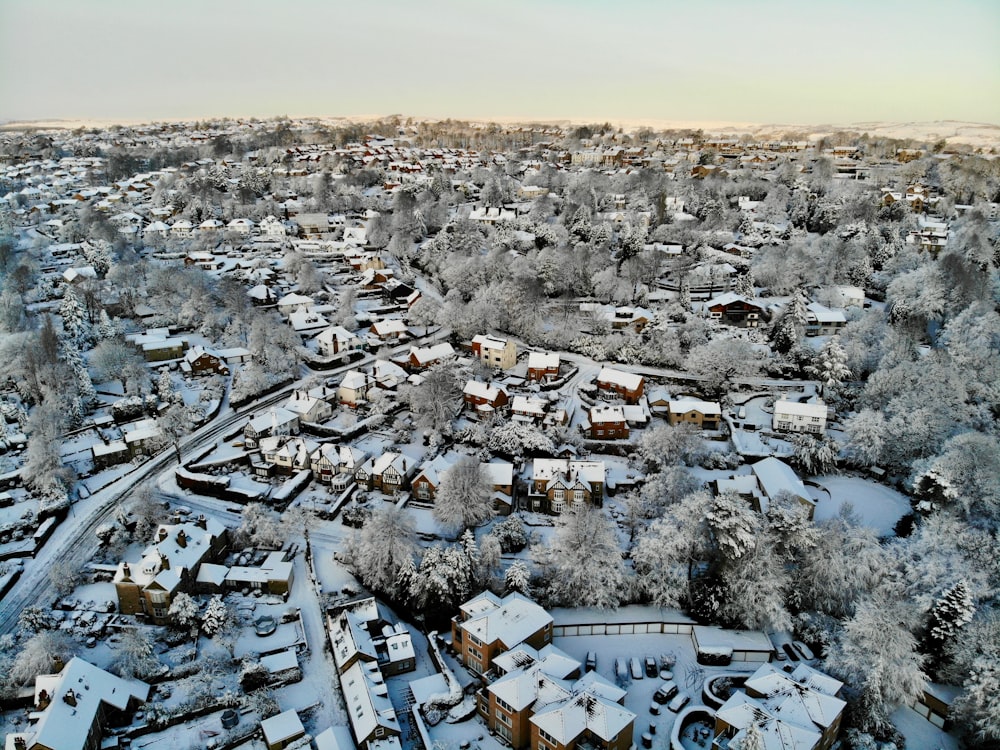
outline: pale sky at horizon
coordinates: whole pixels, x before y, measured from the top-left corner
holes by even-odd
[[[489,3],[478,0],[284,0],[0,0],[0,120],[55,119],[149,120],[225,116],[383,115],[396,113],[424,117],[622,120],[727,121],[798,124],[950,120],[1000,124],[1000,0],[844,0],[822,3],[806,0],[617,0],[510,0]]]

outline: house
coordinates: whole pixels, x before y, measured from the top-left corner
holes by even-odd
[[[807,306],[807,312],[805,328],[806,335],[811,336],[821,335],[825,336],[836,335],[847,325],[847,320],[843,311],[830,309],[816,302],[809,302]]]
[[[551,644],[537,650],[523,643],[517,647],[496,657],[493,668],[498,678],[477,692],[477,710],[490,730],[513,748],[539,748],[587,746],[625,750],[631,746],[633,725],[636,715],[623,707],[626,691],[614,685],[593,671],[580,676],[583,665]]]
[[[409,631],[403,623],[393,622],[388,614],[379,605],[373,596],[331,608],[327,614],[327,627],[337,670],[341,675],[359,661],[377,665],[383,675],[390,676],[412,671],[416,668],[416,657]]]
[[[301,234],[306,237],[322,237],[330,232],[330,226],[329,217],[323,213],[305,213],[296,216],[296,223],[298,224]]]
[[[139,456],[148,455],[162,449],[164,440],[155,418],[139,420],[122,427],[123,439],[130,460]]]
[[[34,711],[28,715],[31,723],[26,730],[7,735],[5,747],[9,750],[96,750],[101,747],[106,726],[126,723],[133,712],[149,698],[151,686],[141,681],[124,679],[103,670],[78,657],[74,657],[55,674],[38,675],[35,680],[34,695]]]
[[[282,750],[297,740],[305,736],[305,729],[295,710],[288,710],[261,721],[261,728],[265,745],[268,750]]]
[[[413,497],[422,502],[434,502],[437,491],[441,484],[444,475],[460,457],[454,454],[441,454],[425,462],[420,466],[411,483]]]
[[[495,369],[508,370],[516,365],[517,355],[517,346],[512,340],[484,334],[473,337],[471,345],[473,354],[483,363]]]
[[[252,449],[258,447],[259,442],[262,437],[286,436],[298,434],[300,427],[300,420],[298,415],[286,409],[279,407],[273,407],[269,412],[253,417],[248,421],[243,430],[245,448]]]
[[[702,429],[711,430],[719,430],[721,415],[721,405],[717,402],[711,402],[689,397],[668,400],[667,422],[672,425],[676,425],[684,423],[696,425]]]
[[[447,360],[452,359],[455,355],[455,351],[450,343],[444,342],[425,347],[411,347],[407,360],[407,364],[411,371],[420,371]]]
[[[327,357],[331,357],[346,351],[359,349],[363,347],[363,343],[360,338],[340,325],[328,327],[316,336],[317,347],[320,354]]]
[[[512,419],[525,422],[540,423],[545,419],[548,402],[544,399],[518,395],[513,398],[510,406],[511,410]]]
[[[331,443],[323,443],[310,455],[311,468],[315,477],[323,483],[333,483],[338,476],[345,476],[353,480],[355,472],[364,462],[367,456],[363,450],[345,445],[337,446]]]
[[[196,345],[186,352],[180,364],[181,371],[187,374],[195,374],[210,373],[228,375],[229,371],[228,365],[219,352]]]
[[[363,750],[398,750],[401,731],[396,713],[388,694],[384,678],[377,664],[358,660],[340,675],[341,690],[357,748]]]
[[[630,328],[637,333],[641,333],[654,317],[652,312],[643,308],[622,306],[614,308],[608,318],[613,330],[622,330],[626,328]]]
[[[387,451],[376,459],[370,459],[360,466],[355,473],[355,478],[358,483],[367,486],[367,490],[379,490],[387,494],[391,494],[401,489],[415,468],[415,463],[405,455],[397,452]]]
[[[309,336],[322,329],[328,328],[330,324],[329,320],[320,312],[315,309],[309,308],[307,309],[294,310],[287,315],[288,323],[296,333],[302,336]]]
[[[353,408],[366,401],[369,393],[376,385],[375,378],[355,369],[347,371],[338,387],[338,399],[341,403]]]
[[[495,411],[508,403],[508,394],[503,386],[493,383],[488,384],[477,380],[469,380],[463,390],[463,399],[465,404],[484,415]]]
[[[249,236],[253,230],[255,225],[251,219],[247,218],[237,218],[230,221],[227,225],[227,229],[230,231],[243,236]]]
[[[407,334],[407,328],[405,322],[399,319],[384,319],[371,324],[369,331],[382,341],[387,341],[398,340]]]
[[[608,367],[604,367],[597,376],[596,383],[601,397],[606,399],[615,398],[620,398],[629,404],[637,404],[643,394],[645,382],[642,376]]]
[[[794,669],[788,672],[770,663],[763,664],[745,681],[745,692],[736,692],[716,711],[713,749],[741,745],[750,725],[755,724],[763,742],[763,748],[781,748],[785,750],[829,750],[837,739],[846,702],[837,696],[843,683],[800,662]]]
[[[560,366],[560,359],[559,354],[555,353],[537,352],[530,352],[528,358],[528,367],[527,378],[529,381],[542,382],[553,379],[558,378]]]
[[[298,311],[306,311],[314,305],[314,301],[312,297],[295,293],[289,293],[277,300],[278,312],[284,316],[288,316],[292,313]]]
[[[590,439],[602,440],[625,439],[629,438],[629,426],[624,413],[624,407],[620,405],[601,405],[590,408],[587,421],[581,427]]]
[[[224,584],[226,588],[239,590],[248,589],[272,595],[283,596],[290,592],[294,579],[294,567],[292,562],[286,559],[286,553],[282,551],[271,551],[259,566],[233,566],[228,569],[224,578]]]
[[[275,471],[282,474],[288,475],[311,468],[311,456],[317,447],[317,442],[299,437],[274,436],[260,438],[261,459],[266,468],[264,472],[256,471],[257,467],[253,467],[257,473],[269,476]]]
[[[599,507],[603,506],[603,496],[606,479],[606,468],[604,462],[538,458],[533,461],[532,472],[528,498],[530,510],[554,513],[558,514],[565,510],[569,501],[575,505],[589,504]]]
[[[539,650],[551,642],[553,619],[542,607],[520,593],[514,592],[501,598],[488,590],[461,605],[459,613],[451,620],[451,634],[452,644],[461,662],[468,668],[482,676],[491,670],[493,658],[524,643]]]
[[[116,440],[106,443],[97,443],[91,446],[93,464],[94,468],[99,470],[128,461],[130,459],[129,448],[123,440]]]
[[[88,266],[74,267],[65,270],[62,275],[63,282],[72,285],[76,285],[84,282],[88,280],[97,278],[97,273],[93,266],[87,265]]]
[[[218,559],[228,544],[228,533],[225,527],[215,520],[207,520],[202,516],[196,521],[173,525],[160,524],[157,529],[154,542],[147,547],[138,561],[119,563],[113,578],[118,598],[118,610],[123,614],[135,614],[147,616],[154,623],[160,625],[167,623],[167,615],[172,599],[178,592],[190,590],[194,584],[200,564]]]
[[[333,413],[332,405],[327,401],[300,390],[295,390],[289,399],[284,405],[284,409],[298,416],[300,423],[320,424],[329,419]]]
[[[774,402],[773,411],[772,427],[775,431],[794,432],[806,432],[822,435],[825,431],[828,415],[828,406],[821,401],[817,403],[803,403],[785,400],[779,400]]]
[[[751,328],[759,328],[764,315],[764,308],[760,305],[741,295],[730,291],[710,299],[703,303],[703,309],[711,319],[736,327]]]
[[[757,480],[760,492],[754,499],[757,511],[766,514],[769,507],[769,502],[773,501],[781,495],[796,498],[807,510],[811,521],[815,511],[816,501],[807,490],[801,480],[789,466],[779,459],[774,457],[768,457],[752,465],[751,470]]]
[[[274,240],[283,239],[287,233],[284,225],[280,220],[273,216],[269,215],[259,222],[258,229],[261,237]]]
[[[144,333],[128,334],[125,339],[133,344],[143,355],[146,362],[155,362],[181,358],[188,347],[188,339],[181,337],[173,337],[168,328],[149,329]]]
[[[741,631],[725,629],[716,626],[694,625],[691,631],[691,641],[699,663],[729,664],[766,663],[773,657],[774,647],[766,632],[760,631]]]
[[[256,285],[249,289],[247,293],[250,298],[253,305],[258,306],[267,306],[276,304],[277,298],[274,292],[267,286],[261,283]]]

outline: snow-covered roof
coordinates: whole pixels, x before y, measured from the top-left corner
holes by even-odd
[[[463,390],[464,394],[474,398],[481,398],[491,402],[495,401],[503,389],[499,385],[492,383],[487,384],[476,380],[469,380]]]
[[[598,405],[590,409],[588,418],[591,425],[611,423],[619,423],[625,421],[625,413],[621,406],[613,405]]]
[[[367,626],[367,619],[357,613],[345,610],[335,618],[331,618],[329,622],[330,638],[336,663],[338,670],[342,670],[346,664],[356,657],[366,657],[370,661],[377,661],[377,653]]]
[[[260,722],[265,742],[270,747],[305,735],[305,730],[296,711],[292,708]]]
[[[552,618],[541,606],[515,591],[500,600],[489,592],[485,592],[461,606],[462,611],[470,616],[459,626],[465,631],[488,644],[500,641],[509,649],[519,644],[552,622]]]
[[[513,465],[506,462],[497,462],[493,462],[482,464],[483,469],[489,478],[489,482],[495,486],[508,486],[512,484],[513,480]]]
[[[825,403],[805,403],[783,400],[779,400],[774,403],[774,411],[775,415],[781,414],[794,415],[806,417],[819,417],[825,420],[829,409]]]
[[[260,664],[272,674],[277,674],[289,670],[295,669],[299,667],[297,655],[294,646],[282,651],[261,657]]]
[[[676,399],[671,399],[668,403],[668,407],[671,414],[685,414],[692,411],[695,411],[704,415],[721,415],[721,405],[717,402],[711,402],[691,397],[683,397]]]
[[[642,385],[643,381],[642,376],[608,367],[602,368],[597,377],[597,383],[608,383],[621,386],[631,391],[636,390]]]
[[[605,742],[613,740],[627,727],[634,722],[636,715],[618,704],[586,691],[571,697],[561,702],[550,705],[533,715],[529,720],[561,744],[569,745],[587,730]]]
[[[455,355],[455,351],[450,343],[444,342],[427,347],[411,347],[410,354],[418,364],[424,364],[433,363]]]
[[[343,697],[355,736],[359,738],[366,738],[379,726],[398,734],[400,727],[395,711],[389,698],[384,679],[376,664],[357,661],[340,676]]]
[[[759,631],[739,631],[723,629],[715,626],[694,625],[692,630],[699,650],[716,649],[727,649],[733,651],[745,651],[768,652],[773,651],[773,646],[766,633]]]
[[[560,357],[558,353],[536,352],[530,352],[528,356],[528,368],[541,370],[548,369],[558,369],[560,362]]]
[[[472,340],[472,342],[479,345],[483,349],[504,349],[508,343],[508,339],[496,337],[486,334],[482,334],[475,336]]]
[[[55,675],[41,675],[36,678],[35,693],[36,705],[40,690],[45,690],[51,701],[45,710],[34,730],[32,739],[26,743],[28,747],[39,746],[61,750],[82,750],[88,745],[88,730],[100,710],[100,704],[104,703],[125,711],[131,698],[144,702],[149,697],[150,685],[139,681],[127,680],[111,674],[75,656],[69,661],[60,673]],[[72,703],[66,701],[71,690],[73,694]]]
[[[580,461],[565,459],[555,459],[539,458],[533,460],[532,481],[548,481],[560,476],[574,476],[591,483],[605,483],[606,469],[604,461]]]
[[[752,465],[751,469],[757,478],[762,490],[768,498],[774,498],[782,491],[810,502],[815,502],[800,479],[790,467],[779,459],[772,457],[768,457]],[[766,508],[762,506],[761,511],[767,512]]]

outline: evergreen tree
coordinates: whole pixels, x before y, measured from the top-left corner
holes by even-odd
[[[923,651],[932,659],[939,658],[943,653],[945,647],[954,637],[958,631],[972,620],[975,610],[975,606],[966,580],[962,579],[943,594],[932,606],[928,615]]]
[[[822,348],[815,363],[806,367],[806,371],[817,378],[820,382],[820,396],[824,395],[826,388],[835,388],[843,383],[846,378],[850,377],[851,373],[850,369],[847,365],[847,354],[836,340],[830,339]]]
[[[530,571],[526,563],[520,560],[515,560],[507,570],[504,577],[504,587],[506,593],[517,592],[529,596],[531,591],[530,584]]]
[[[72,287],[67,286],[60,307],[60,312],[63,322],[63,328],[67,337],[76,342],[85,340],[88,332],[88,328],[83,305]]]

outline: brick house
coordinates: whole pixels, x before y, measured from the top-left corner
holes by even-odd
[[[581,426],[589,439],[600,440],[628,439],[629,435],[629,427],[622,405],[602,405],[592,407],[589,412],[587,421]]]
[[[181,372],[192,374],[212,373],[225,375],[229,374],[229,369],[225,360],[218,352],[196,345],[186,352],[180,364]]]
[[[721,415],[721,405],[717,402],[709,402],[694,398],[686,398],[673,399],[668,402],[668,410],[667,414],[668,424],[677,425],[685,423],[694,425],[707,430],[719,430]]]
[[[113,578],[118,598],[118,610],[123,614],[138,614],[147,616],[152,622],[159,625],[166,624],[168,611],[173,598],[177,593],[191,591],[201,563],[214,561],[220,557],[228,545],[228,532],[220,522],[200,517],[197,521],[174,525],[160,524],[153,543],[145,549],[140,560],[131,562],[121,561]]]
[[[506,405],[509,397],[504,387],[494,383],[487,384],[477,380],[469,380],[463,390],[463,399],[466,405],[480,413],[488,414]]]
[[[530,352],[528,358],[528,366],[527,379],[532,382],[542,382],[553,379],[558,378],[560,367],[560,359],[559,354],[555,353],[535,352]]]
[[[759,328],[765,313],[762,306],[741,295],[731,292],[727,292],[704,302],[703,308],[709,318],[735,327],[752,328]]]
[[[728,747],[742,741],[750,724],[755,724],[763,737],[765,747],[778,746],[795,750],[827,750],[836,742],[846,702],[837,697],[843,683],[800,662],[790,673],[771,663],[764,663],[746,680],[744,692],[736,692],[716,711],[713,748]]]
[[[534,460],[528,498],[529,510],[559,514],[570,504],[577,505],[588,504],[598,507],[603,506],[603,494],[606,477],[606,468],[604,462],[539,458]]]
[[[551,642],[553,619],[542,607],[520,593],[514,592],[502,598],[486,591],[460,606],[459,614],[452,618],[451,625],[452,644],[462,663],[468,668],[481,675],[490,671],[493,658],[524,643],[538,650]]]
[[[600,395],[604,398],[620,398],[629,404],[636,404],[643,395],[645,382],[642,376],[608,367],[603,367],[597,377],[596,382]]]

